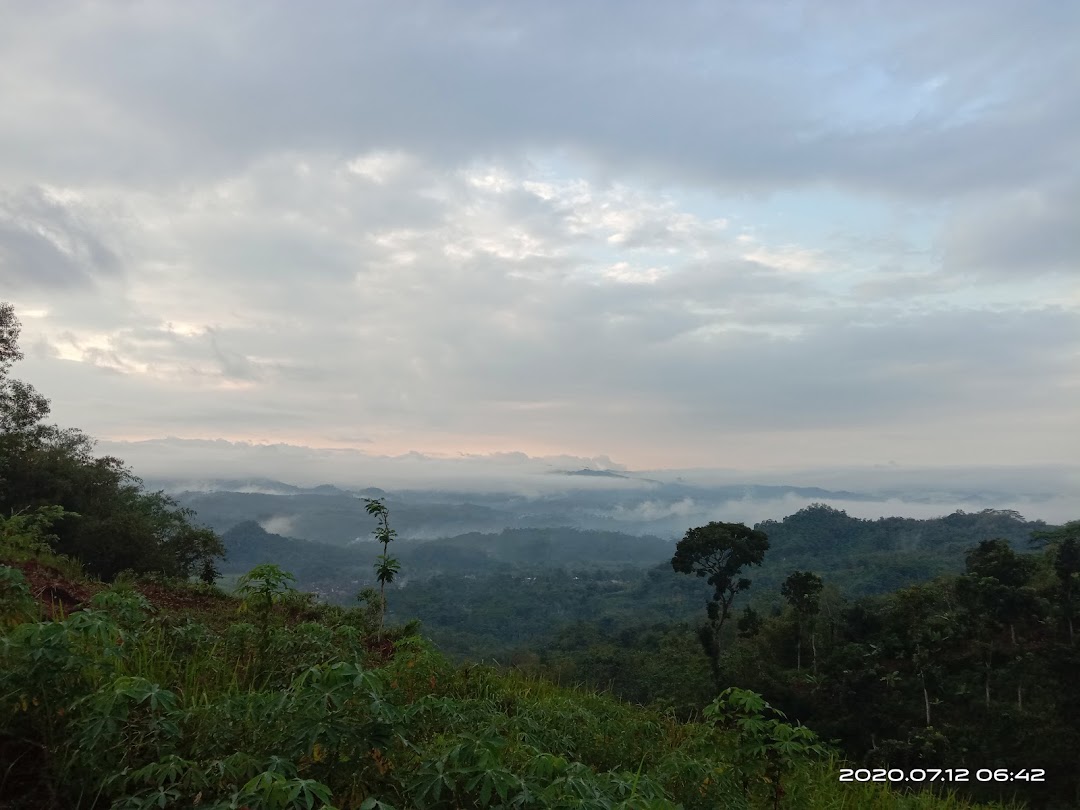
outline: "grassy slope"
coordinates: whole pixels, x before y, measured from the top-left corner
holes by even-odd
[[[37,554],[0,565],[0,779],[0,807],[249,807],[436,808],[495,807],[664,808],[771,807],[775,786],[751,737],[708,723],[680,724],[670,717],[594,694],[483,667],[455,668],[423,641],[394,632],[377,639],[370,613],[316,605],[296,595],[264,614],[218,592],[177,583],[137,582],[108,587],[79,577],[73,564]],[[876,785],[839,784],[835,761],[810,754],[783,771],[783,808],[949,808],[969,806],[951,797],[901,796]]]

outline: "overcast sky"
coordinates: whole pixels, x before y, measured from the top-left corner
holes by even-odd
[[[1058,0],[1003,2],[379,2],[64,2],[0,3],[0,298],[16,304],[27,359],[14,370],[52,399],[56,419],[113,442],[171,437],[348,448],[375,455],[524,453],[641,469],[705,466],[744,470],[837,465],[998,465],[1076,462],[1080,441],[1080,4]]]

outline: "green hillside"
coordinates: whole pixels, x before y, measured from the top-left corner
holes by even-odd
[[[837,757],[806,728],[789,724],[754,693],[731,689],[709,704],[697,722],[679,722],[668,714],[625,704],[609,696],[481,666],[453,667],[407,626],[379,633],[373,610],[320,605],[292,589],[279,568],[263,565],[242,582],[241,597],[229,597],[208,586],[125,576],[109,585],[83,576],[76,565],[47,551],[46,526],[15,517],[0,523],[0,628],[0,761],[9,763],[0,778],[0,796],[5,807],[396,808],[663,808],[772,807],[959,808],[959,799],[892,794],[884,785],[840,783]]]
[[[472,575],[564,567],[590,569],[635,566],[653,566],[669,557],[673,545],[657,537],[559,527],[506,529],[489,533],[475,532],[432,540],[396,540],[396,553],[407,566],[413,578],[427,578],[445,574]],[[239,573],[261,562],[278,562],[296,573],[305,582],[332,580],[335,575],[355,578],[362,571],[367,576],[379,551],[379,544],[365,540],[345,547],[282,536],[268,532],[255,522],[245,520],[221,534],[226,554],[221,570],[230,573]]]

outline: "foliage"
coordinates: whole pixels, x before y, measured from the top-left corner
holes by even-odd
[[[668,562],[652,568],[642,567],[648,560],[670,559],[674,543],[610,532],[593,532],[554,527],[541,529],[509,529],[497,534],[472,533],[430,541],[396,538],[394,555],[410,575],[397,577],[387,619],[421,618],[427,636],[455,658],[506,661],[521,648],[540,655],[564,624],[592,622],[610,634],[631,627],[649,626],[663,618],[676,624],[694,619],[709,590],[701,579],[676,575]],[[962,513],[926,520],[894,519],[860,520],[821,505],[771,523],[768,555],[755,573],[750,600],[755,610],[765,613],[782,604],[775,594],[792,569],[812,570],[849,597],[882,594],[939,576],[963,571],[966,547],[983,540],[1006,536],[1014,548],[1023,547],[1029,532],[1046,524],[1019,521],[1005,512]],[[181,497],[227,529],[223,536],[229,554],[222,570],[238,574],[259,563],[276,562],[296,573],[299,587],[316,590],[322,598],[342,604],[353,603],[359,586],[377,585],[370,569],[382,544],[353,544],[347,547],[273,535],[243,517],[282,508],[273,495],[212,493]],[[290,509],[301,513],[300,528],[310,524],[325,511],[355,535],[357,499],[330,495],[290,495]],[[416,505],[407,505],[393,523],[405,536],[418,518]],[[800,537],[820,530],[829,525],[835,548],[823,540],[810,551]],[[817,617],[807,624],[804,642],[814,643]],[[307,498],[308,506],[294,506],[292,502]],[[349,503],[348,521],[339,511]]]
[[[827,756],[829,752],[818,740],[815,734],[806,728],[784,722],[784,714],[773,708],[759,695],[753,692],[732,687],[725,690],[703,712],[705,718],[735,732],[735,745],[732,758],[744,798],[749,798],[754,782],[763,782],[771,796],[774,807],[778,808],[785,793],[784,781],[788,774],[813,761]]]
[[[872,598],[849,598],[826,582],[816,596],[816,610],[800,617],[798,605],[755,587],[759,599],[728,632],[721,661],[723,685],[755,690],[788,715],[839,745],[844,757],[869,767],[1031,768],[1046,767],[1048,782],[1007,785],[973,782],[957,788],[981,799],[1021,796],[1039,807],[1077,807],[1080,787],[1074,752],[1080,749],[1080,736],[1070,718],[1080,711],[1080,651],[1068,621],[1075,606],[1078,576],[1067,538],[1046,545],[1041,553],[1022,555],[1010,545],[987,541],[971,547],[967,571]],[[710,677],[695,649],[699,643],[687,622],[636,621],[613,624],[604,617],[562,626],[543,647],[523,647],[506,660],[523,671],[607,690],[621,699],[660,707],[683,719],[698,716],[711,699]],[[816,672],[799,663],[799,623],[816,648]]]
[[[242,600],[240,609],[254,612],[257,618],[260,638],[259,651],[260,660],[264,657],[269,646],[273,606],[287,599],[295,591],[290,584],[296,580],[293,575],[272,564],[265,564],[256,567],[238,579],[236,593]]]
[[[17,569],[3,565],[0,569],[0,613],[4,618],[4,623],[8,625],[15,625],[27,620],[36,613],[36,605],[24,575]]]
[[[61,507],[65,513],[53,522],[50,544],[55,552],[77,558],[94,574],[109,579],[122,570],[157,571],[168,576],[187,577],[199,572],[224,552],[219,539],[211,530],[194,525],[194,514],[162,493],[143,492],[141,482],[118,458],[94,456],[94,441],[81,432],[44,423],[49,414],[48,401],[27,385],[9,377],[10,366],[22,357],[18,347],[19,324],[10,305],[0,302],[0,514],[15,515],[32,512],[43,507]]]
[[[984,539],[999,537],[1008,540],[1013,547],[1026,546],[1033,532],[1046,531],[1047,525],[1040,521],[1025,521],[1020,514],[1012,510],[985,509],[975,513],[959,510],[946,516],[929,520],[899,517],[888,517],[871,520],[851,517],[845,511],[817,502],[781,520],[765,520],[754,527],[767,533],[775,550],[782,550],[789,560],[806,555],[821,562],[873,552],[931,552],[949,559],[962,558],[967,549]]]
[[[739,593],[749,588],[751,581],[747,578],[739,576],[744,568],[751,565],[760,565],[769,546],[769,541],[765,533],[737,523],[710,522],[707,526],[689,529],[677,546],[671,564],[676,572],[704,577],[713,590],[712,599],[706,604],[708,620],[700,629],[699,638],[712,666],[715,680],[720,684],[720,647],[722,630],[730,614],[733,601]]]
[[[1030,538],[1030,546],[1038,548],[1042,548],[1052,544],[1059,544],[1070,539],[1075,540],[1080,540],[1080,520],[1075,520],[1054,528],[1045,528],[1032,532]]]
[[[969,548],[966,573],[907,588],[879,598],[848,601],[824,591],[818,616],[817,670],[813,676],[802,672],[789,651],[799,620],[796,606],[766,619],[756,637],[736,640],[725,665],[728,681],[762,692],[791,715],[840,744],[845,755],[868,766],[1002,768],[1016,771],[1038,765],[1047,769],[1048,782],[1022,785],[1022,795],[1040,807],[1075,806],[1080,788],[1072,752],[1080,749],[1080,735],[1068,718],[1080,709],[1080,694],[1075,677],[1080,655],[1068,624],[1070,598],[1054,568],[1061,546],[1049,545],[1041,555],[1021,555],[1000,538]],[[983,798],[1007,796],[1018,787],[971,782],[960,789]]]
[[[12,364],[24,358],[17,341],[22,328],[10,303],[0,302],[0,436],[5,437],[30,433],[50,412],[48,400],[39,394],[28,384],[10,378],[9,374]],[[5,482],[0,476],[0,484]]]
[[[785,722],[751,693],[728,693],[710,706],[705,723],[680,723],[666,713],[643,710],[591,692],[561,688],[534,678],[481,666],[454,668],[425,641],[389,632],[392,654],[387,658],[367,614],[292,597],[288,573],[266,566],[243,577],[242,592],[249,609],[271,613],[267,656],[258,663],[259,628],[249,624],[220,625],[216,606],[203,623],[155,609],[125,580],[99,593],[89,605],[59,621],[10,621],[0,640],[0,759],[14,765],[0,774],[0,793],[10,807],[363,808],[367,810],[478,808],[583,808],[587,810],[711,810],[721,807],[800,807],[838,806],[853,797],[861,806],[906,807],[908,801],[879,785],[838,786],[832,761],[810,734]]]
[[[1070,646],[1075,644],[1074,618],[1077,611],[1077,595],[1080,591],[1080,538],[1071,536],[1064,538],[1053,552],[1053,562],[1054,572],[1060,581],[1060,599],[1062,615],[1068,628]]]
[[[823,580],[814,573],[806,571],[793,571],[781,586],[781,594],[795,612],[797,626],[796,665],[797,670],[801,670],[801,655],[804,625],[813,621],[814,616],[818,613],[820,596],[823,589]],[[814,667],[815,673],[817,667],[816,644],[814,643]],[[816,641],[813,634],[812,642]]]
[[[389,527],[389,510],[383,498],[364,498],[367,513],[376,517],[379,523],[373,533],[378,541],[383,545],[383,553],[376,559],[375,566],[376,578],[380,587],[380,609],[379,618],[381,627],[385,617],[386,607],[385,586],[393,582],[395,577],[400,571],[400,562],[388,554],[389,543],[396,537],[396,531]]]

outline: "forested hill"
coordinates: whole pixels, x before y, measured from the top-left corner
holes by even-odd
[[[226,574],[241,574],[260,564],[272,563],[280,565],[295,575],[300,582],[308,582],[330,570],[335,570],[345,574],[350,574],[365,566],[371,566],[367,555],[360,559],[358,554],[346,548],[294,538],[286,537],[268,532],[254,521],[246,521],[235,526],[221,536],[225,551],[225,558],[221,565],[222,572]]]
[[[794,567],[808,568],[842,583],[844,591],[852,595],[879,593],[963,569],[965,551],[980,542],[1000,538],[1024,550],[1032,533],[1048,528],[1043,521],[1026,521],[1016,512],[997,510],[955,514],[926,520],[896,517],[871,520],[856,518],[823,504],[815,504],[779,521],[765,521],[756,525],[770,537],[771,552],[756,580],[771,588]],[[659,537],[561,527],[549,528],[510,528],[497,532],[471,532],[433,540],[399,539],[394,547],[411,583],[436,576],[496,578],[491,587],[500,587],[504,575],[562,567],[572,570],[635,567],[641,571],[631,579],[644,578],[644,569],[659,566],[667,570],[674,543]],[[372,583],[372,566],[379,551],[378,544],[364,540],[345,546],[286,537],[266,531],[258,522],[248,520],[235,525],[222,535],[227,554],[221,571],[238,574],[257,564],[275,562],[294,572],[305,585],[329,594],[350,592],[357,582]],[[362,535],[365,527],[358,524],[353,531]]]
[[[928,519],[893,517],[861,519],[818,502],[780,520],[766,520],[755,525],[769,537],[770,552],[754,582],[772,589],[793,569],[806,569],[825,576],[849,596],[881,594],[943,575],[960,573],[964,569],[966,552],[983,541],[1003,539],[1016,550],[1027,550],[1033,534],[1050,528],[1043,520],[1027,521],[1016,511],[988,509],[973,513],[958,511],[945,516]]]
[[[959,561],[966,549],[986,539],[1002,538],[1017,548],[1025,548],[1033,532],[1047,530],[1047,524],[1042,521],[1026,521],[1017,511],[988,509],[973,513],[958,511],[947,516],[930,519],[887,517],[874,520],[856,518],[825,504],[814,504],[780,520],[766,520],[755,526],[768,535],[775,556],[809,554],[838,557],[860,552],[931,552],[955,557]]]
[[[562,527],[558,528],[507,529],[497,533],[474,532],[435,540],[397,540],[395,551],[413,580],[441,574],[489,574],[540,567],[599,568],[618,566],[653,566],[670,558],[674,545],[658,537],[629,535],[617,532],[589,531]],[[272,562],[283,565],[307,583],[333,576],[341,578],[370,577],[371,567],[380,550],[378,543],[363,541],[345,547],[280,536],[266,531],[255,521],[244,521],[221,535],[227,552],[222,570],[227,573],[240,573],[257,564]]]

